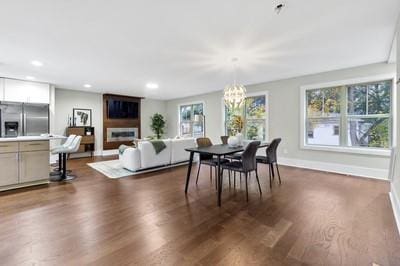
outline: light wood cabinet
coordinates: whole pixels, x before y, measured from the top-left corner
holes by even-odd
[[[0,153],[0,187],[9,185],[16,184],[19,182],[18,175],[18,163],[19,163],[18,159],[18,154],[19,153],[16,152],[12,153]]]
[[[31,182],[46,179],[49,177],[49,151],[32,151],[30,152],[20,152],[19,165],[19,183],[26,182]]]
[[[20,102],[33,103],[40,103],[49,104],[50,100],[50,85],[45,83],[34,82],[26,81],[11,79],[4,79],[4,101]]]

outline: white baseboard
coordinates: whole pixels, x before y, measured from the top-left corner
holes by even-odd
[[[304,160],[291,158],[278,158],[279,164],[296,167],[310,169],[323,171],[357,176],[377,179],[384,180],[388,180],[388,169],[371,168],[358,166],[347,165],[334,163],[330,163],[317,161]]]
[[[389,195],[391,202],[393,211],[396,223],[398,230],[399,233],[400,231],[400,202],[395,189],[392,182],[391,187],[391,192],[390,190]]]
[[[118,149],[115,149],[111,150],[99,150],[94,152],[94,155],[97,156],[108,156],[117,155],[119,154],[119,150]]]

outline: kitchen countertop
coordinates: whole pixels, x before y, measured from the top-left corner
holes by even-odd
[[[30,141],[41,141],[58,140],[67,138],[65,136],[57,135],[50,135],[48,136],[26,136],[12,137],[8,137],[0,138],[0,142],[13,142]]]

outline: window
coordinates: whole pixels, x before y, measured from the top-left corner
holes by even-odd
[[[235,110],[229,110],[225,105],[225,133],[229,136],[235,135],[241,127],[245,139],[254,140],[263,140],[267,139],[267,94],[261,94],[263,95],[250,96],[246,98],[245,103],[242,107]]]
[[[198,103],[194,104],[181,105],[179,108],[179,113],[180,117],[179,122],[179,131],[180,136],[187,137],[200,137],[204,136],[204,116],[203,103]]]
[[[393,80],[378,81],[320,88],[305,89],[304,97],[305,109],[304,141],[306,145],[313,145],[355,147],[376,148],[387,149],[392,146],[392,108],[391,104],[392,100],[392,92]]]

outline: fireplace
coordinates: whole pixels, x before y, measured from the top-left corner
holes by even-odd
[[[107,142],[115,142],[128,141],[132,141],[137,138],[138,138],[138,128],[107,128]]]

